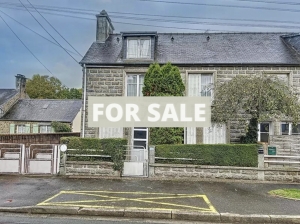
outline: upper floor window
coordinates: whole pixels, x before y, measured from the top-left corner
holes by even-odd
[[[190,74],[189,77],[189,84],[188,82],[189,90],[189,96],[206,96],[210,97],[213,96],[213,74],[208,73],[206,74]]]
[[[144,75],[137,74],[135,75],[128,75],[127,78],[127,96],[143,96],[142,90],[144,83]]]
[[[133,58],[151,58],[151,43],[150,38],[129,38],[127,41],[127,57],[128,59]]]

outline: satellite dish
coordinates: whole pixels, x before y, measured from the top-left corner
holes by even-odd
[[[67,145],[63,144],[61,145],[60,146],[60,151],[62,152],[66,152],[67,150]]]

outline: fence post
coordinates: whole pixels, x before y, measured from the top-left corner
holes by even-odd
[[[264,178],[264,170],[261,169],[264,169],[264,149],[262,145],[260,147],[259,145],[258,152],[258,170],[259,168],[258,173],[258,180],[262,180],[263,182]]]
[[[150,165],[153,165],[155,162],[155,147],[156,146],[152,145],[150,146],[149,147],[149,177],[153,177],[155,175],[154,171],[154,167]]]

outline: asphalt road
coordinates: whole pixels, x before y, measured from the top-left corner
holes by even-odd
[[[0,224],[71,224],[69,223],[76,224],[132,224],[138,224],[142,223],[147,224],[147,223],[158,224],[192,224],[196,223],[203,224],[211,224],[204,222],[192,222],[178,221],[170,220],[172,221],[164,220],[156,220],[128,219],[122,218],[124,219],[106,218],[84,217],[85,218],[80,217],[58,216],[43,216],[39,215],[39,216],[28,215],[12,214],[8,214],[0,213]],[[223,223],[218,223],[221,224]]]
[[[0,176],[0,207],[7,207],[30,206],[42,203],[45,205],[54,205],[90,207],[105,207],[128,208],[170,209],[198,210],[209,211],[213,207],[217,212],[224,213],[251,214],[299,215],[300,207],[300,201],[297,201],[274,197],[268,194],[269,190],[284,188],[295,188],[300,189],[300,184],[261,183],[245,182],[221,182],[199,181],[175,180],[126,179],[71,179],[54,177],[44,178],[39,177],[11,176]]]

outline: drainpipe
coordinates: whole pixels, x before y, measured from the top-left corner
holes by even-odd
[[[82,119],[83,117],[82,122],[82,132],[81,137],[85,138],[85,123],[86,107],[86,66],[87,65],[83,64],[83,81],[84,79],[83,86],[84,84],[83,89],[83,111],[82,109],[83,114]]]

